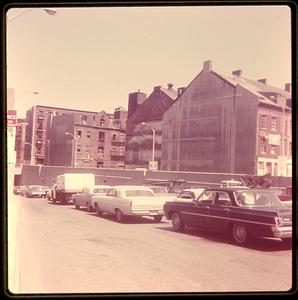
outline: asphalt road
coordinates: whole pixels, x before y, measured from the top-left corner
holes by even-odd
[[[112,216],[99,217],[84,210],[76,210],[73,205],[52,204],[45,199],[32,199],[14,196],[9,199],[8,219],[9,229],[9,289],[14,293],[109,293],[196,292],[241,292],[288,291],[292,285],[292,245],[284,243],[277,239],[264,239],[255,241],[245,247],[234,245],[227,237],[220,234],[191,230],[181,233],[174,232],[169,221],[163,219],[161,223],[155,223],[149,218],[133,219],[124,224],[117,223]]]

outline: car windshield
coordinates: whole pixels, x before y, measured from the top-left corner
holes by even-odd
[[[94,188],[93,191],[94,194],[99,193],[108,193],[106,192],[110,189],[108,188]]]
[[[246,190],[248,191],[243,191],[239,192],[239,191],[235,192],[236,198],[236,200],[239,206],[248,206],[252,207],[269,206],[281,206],[282,204],[278,197],[274,192],[268,191],[250,191]]]
[[[153,197],[155,196],[154,193],[148,190],[129,190],[125,191],[126,198],[127,197]]]

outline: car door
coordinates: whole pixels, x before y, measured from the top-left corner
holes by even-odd
[[[209,205],[209,214],[208,227],[213,230],[220,231],[224,231],[226,228],[227,220],[229,213],[230,208],[232,204],[229,193],[225,191],[218,191],[215,196],[214,202]]]
[[[215,198],[216,194],[216,192],[212,191],[204,191],[199,197],[196,201],[191,213],[189,216],[189,224],[190,226],[199,227],[208,227],[209,206],[212,204]]]
[[[102,197],[102,199],[99,204],[101,210],[110,213],[114,213],[115,209],[115,205],[116,199],[117,191],[115,188],[111,188],[107,193],[106,195]]]

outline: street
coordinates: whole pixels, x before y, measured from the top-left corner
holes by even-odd
[[[161,223],[155,223],[149,218],[132,219],[123,224],[118,224],[112,216],[99,217],[82,209],[78,210],[72,205],[53,204],[46,199],[28,198],[13,195],[8,198],[9,254],[9,288],[12,293],[114,293],[155,292],[221,292],[288,291],[292,286],[292,248],[290,244],[286,244],[277,239],[264,239],[255,241],[245,247],[234,245],[227,237],[217,233],[212,233],[189,229],[182,233],[174,232],[170,222],[164,218]]]

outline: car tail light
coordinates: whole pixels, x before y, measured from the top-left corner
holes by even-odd
[[[275,220],[276,226],[280,227],[283,226],[283,219],[280,217],[275,217]]]

